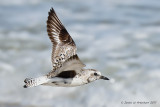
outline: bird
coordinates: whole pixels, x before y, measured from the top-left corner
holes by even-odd
[[[77,50],[76,45],[74,41],[66,29],[61,22],[56,14],[55,10],[52,7],[48,13],[47,26],[47,30],[50,41],[51,39],[52,47],[52,56],[51,54],[52,65],[53,69],[48,73],[46,75],[35,78],[26,78],[24,81],[25,85],[22,87],[27,88],[29,88],[37,86],[42,85],[57,87],[72,87],[79,86],[101,79],[105,80],[109,80],[110,79],[102,75],[100,71],[93,69],[86,69],[84,68],[86,65],[82,63],[82,62],[79,58],[76,52]]]

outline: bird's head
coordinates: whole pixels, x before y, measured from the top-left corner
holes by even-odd
[[[101,79],[106,80],[110,80],[108,78],[102,75],[101,76],[101,72],[93,69],[89,69],[88,74],[89,72],[88,82],[90,82]]]

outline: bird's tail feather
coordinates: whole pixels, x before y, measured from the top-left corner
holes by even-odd
[[[49,79],[48,80],[47,76],[41,76],[43,77],[33,78],[26,78],[24,81],[25,85],[22,87],[27,88],[37,86],[47,82]]]

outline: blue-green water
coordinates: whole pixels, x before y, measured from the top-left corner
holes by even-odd
[[[125,106],[130,107],[159,107],[160,105],[160,56],[160,0],[87,0],[57,0],[53,1],[47,0],[6,0],[4,1],[0,0],[0,106],[7,107],[27,107],[31,106],[36,107],[113,107],[121,107]],[[81,59],[87,66],[87,68],[93,68],[98,70],[112,80],[108,81],[104,81],[100,80],[84,86],[71,88],[49,87],[43,86],[27,89],[23,89],[23,80],[27,77],[37,77],[46,74],[52,69],[51,64],[51,49],[52,45],[47,35],[46,28],[46,21],[48,16],[48,12],[52,6],[55,9],[60,19],[76,43],[78,50],[78,54]],[[137,101],[145,102],[156,101],[156,104],[121,104],[122,101],[133,102]]]

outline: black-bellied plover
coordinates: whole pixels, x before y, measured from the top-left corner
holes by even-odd
[[[84,69],[85,65],[81,62],[76,53],[77,48],[76,47],[75,43],[72,38],[67,31],[61,22],[58,18],[53,8],[51,8],[49,14],[47,22],[47,29],[48,35],[53,45],[52,54],[52,62],[53,70],[47,74],[47,75],[36,78],[27,78],[23,81],[25,82],[24,88],[32,87],[40,85],[59,86],[66,87],[70,87],[77,86],[85,84],[101,79],[106,80],[110,80],[106,77],[101,75],[102,74],[98,71],[93,69]]]

